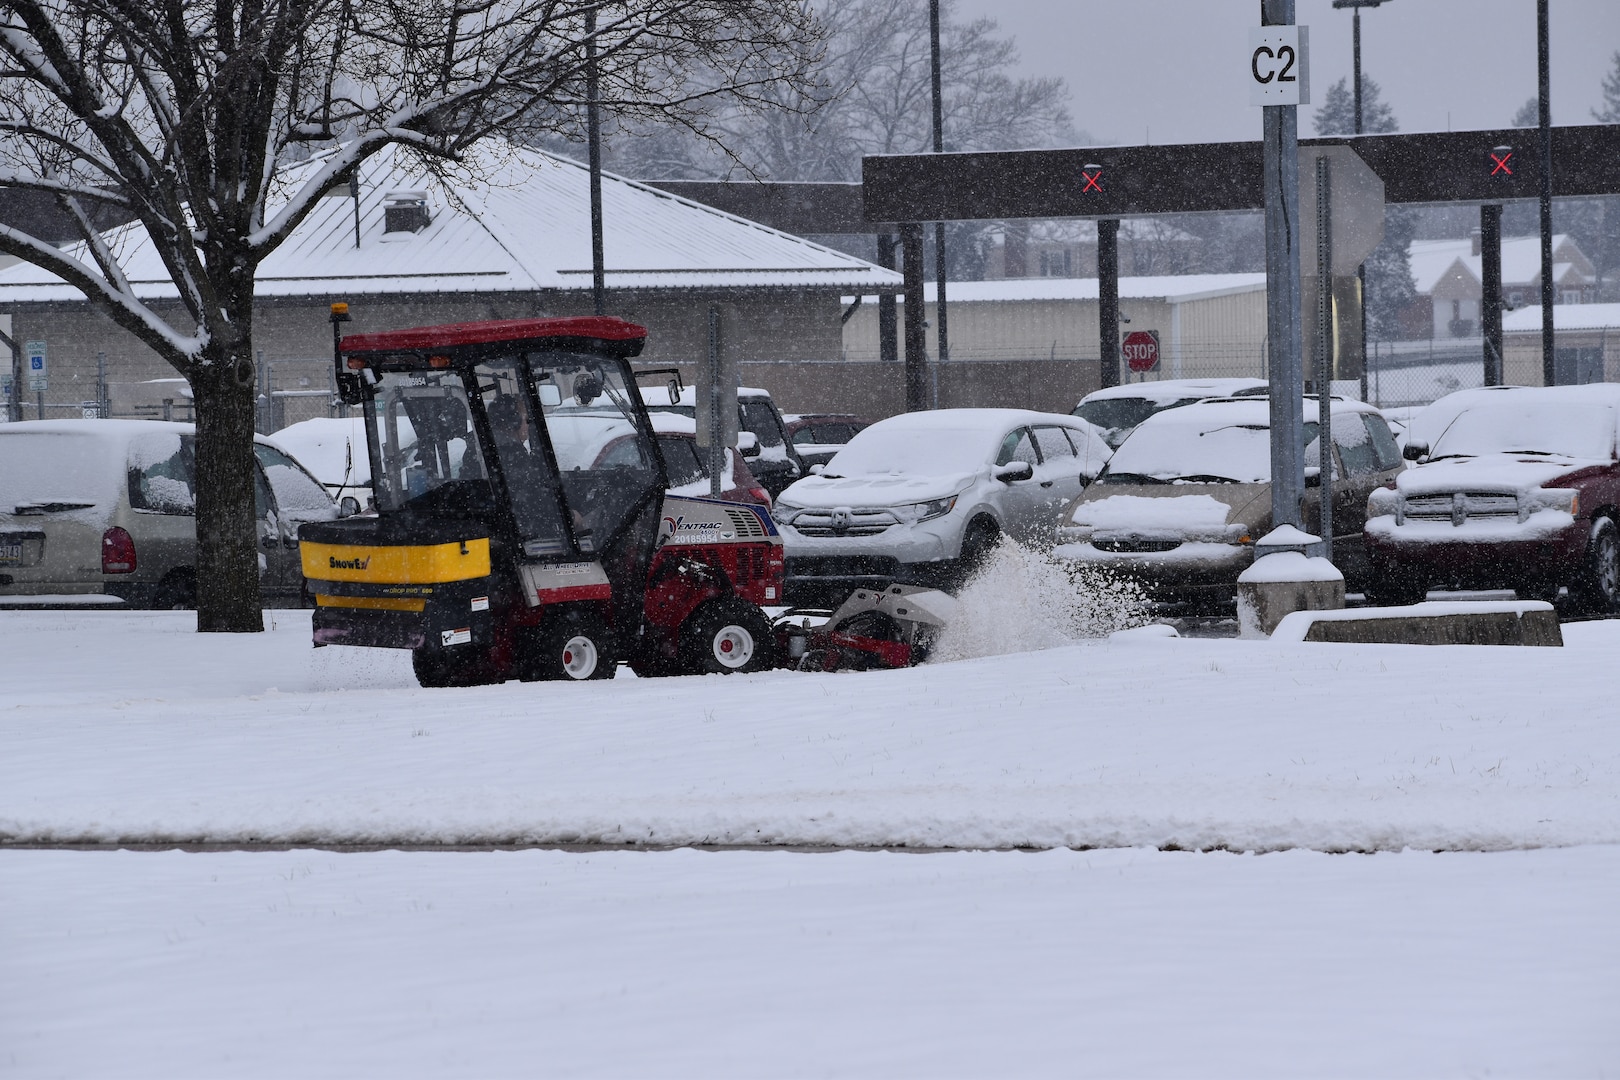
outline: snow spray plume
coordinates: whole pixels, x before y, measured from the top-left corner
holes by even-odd
[[[1095,567],[1068,564],[1004,538],[959,593],[960,610],[940,636],[931,653],[931,660],[948,661],[1058,647],[1149,622],[1149,608],[1140,587]]]

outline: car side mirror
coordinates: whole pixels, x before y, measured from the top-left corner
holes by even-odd
[[[809,466],[809,472],[813,475],[821,475],[825,468],[825,463],[814,463]]]
[[[353,496],[344,496],[340,501],[338,505],[338,517],[343,518],[354,516],[360,513],[360,505],[358,500]]]
[[[1304,472],[1304,485],[1307,489],[1312,488],[1317,488],[1321,486],[1321,477],[1319,467],[1307,467]]]
[[[1033,476],[1033,466],[1028,461],[1015,461],[995,468],[992,474],[994,478],[1005,483],[1030,480]]]
[[[737,438],[737,448],[745,459],[759,458],[761,451],[757,436],[753,432],[739,431]]]
[[[1408,442],[1402,451],[1402,457],[1409,461],[1418,461],[1428,456],[1429,447],[1426,443]]]

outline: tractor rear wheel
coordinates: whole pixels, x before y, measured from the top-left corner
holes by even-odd
[[[698,609],[681,628],[681,671],[691,674],[723,674],[758,671],[773,666],[775,650],[774,640],[769,622],[758,608],[738,598],[732,597],[713,601]]]
[[[471,648],[454,651],[433,647],[423,646],[412,650],[413,669],[420,687],[461,687],[488,684],[500,681],[488,654]]]

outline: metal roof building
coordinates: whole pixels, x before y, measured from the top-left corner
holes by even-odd
[[[477,319],[589,313],[592,307],[588,172],[578,161],[493,141],[466,162],[429,169],[411,152],[391,147],[366,163],[356,200],[343,188],[330,195],[258,269],[255,347],[264,360],[266,390],[320,392],[331,345],[325,307],[336,300],[351,301],[356,332]],[[648,361],[695,362],[706,350],[708,306],[722,305],[725,346],[743,360],[795,361],[837,358],[842,347],[840,294],[898,289],[901,275],[840,252],[615,175],[603,175],[604,237],[608,311],[649,327]],[[96,397],[97,353],[104,353],[109,382],[133,384],[174,374],[147,349],[89,305],[78,290],[30,264],[0,269],[0,311],[13,315],[14,337],[49,343],[52,385],[46,400],[62,409]],[[140,225],[130,224],[106,234],[137,294],[161,310],[178,296]],[[317,161],[287,169],[289,187]]]

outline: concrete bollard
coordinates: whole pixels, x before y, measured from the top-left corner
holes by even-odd
[[[1291,526],[1282,526],[1257,542],[1255,561],[1238,577],[1237,602],[1240,635],[1247,638],[1268,637],[1286,615],[1296,611],[1343,609],[1345,600],[1345,585],[1342,573],[1327,559],[1311,553],[1320,550],[1320,540]]]

